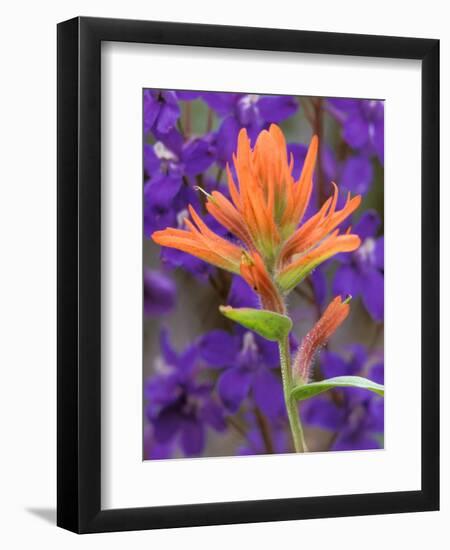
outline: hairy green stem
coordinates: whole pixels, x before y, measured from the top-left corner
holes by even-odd
[[[283,387],[284,396],[294,447],[296,452],[300,453],[308,451],[304,438],[303,430],[296,400],[291,397],[291,392],[293,388],[293,381],[292,376],[288,337],[279,342],[279,349]]]

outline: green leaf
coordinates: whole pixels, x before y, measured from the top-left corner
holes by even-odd
[[[261,309],[245,308],[233,308],[230,306],[220,306],[221,313],[226,317],[257,333],[266,339],[272,341],[280,341],[287,337],[292,327],[292,322],[290,318],[284,315],[270,311]]]
[[[384,397],[384,386],[362,377],[356,376],[340,376],[317,382],[297,386],[292,389],[291,396],[297,400],[304,400],[331,389],[341,387],[352,387],[366,389]]]

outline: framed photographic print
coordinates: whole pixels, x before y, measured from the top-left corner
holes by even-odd
[[[434,510],[439,507],[439,40],[91,18],[80,17],[58,25],[58,525],[79,533]]]

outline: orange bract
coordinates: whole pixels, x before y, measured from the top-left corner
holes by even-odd
[[[237,246],[224,239],[216,234],[208,228],[195,211],[192,206],[189,206],[189,211],[196,225],[187,219],[185,220],[188,230],[184,230],[169,228],[162,231],[153,232],[152,239],[160,245],[178,249],[189,253],[223,269],[236,273],[240,273],[241,249]]]
[[[294,374],[302,383],[307,383],[309,379],[312,362],[317,351],[324,346],[332,335],[343,322],[349,314],[350,308],[347,300],[343,302],[339,295],[329,304],[322,316],[318,321],[313,328],[303,339],[293,366]]]
[[[329,198],[318,212],[305,223],[301,223],[310,200],[313,186],[313,176],[318,150],[318,140],[316,136],[312,138],[299,180],[294,180],[292,175],[294,160],[292,156],[288,158],[285,138],[280,128],[272,123],[269,129],[260,132],[253,150],[245,128],[239,133],[236,153],[233,158],[237,184],[228,165],[227,176],[230,199],[217,190],[207,195],[206,209],[217,221],[235,235],[241,244],[234,244],[213,233],[204,223],[191,206],[190,213],[193,221],[186,220],[187,229],[168,229],[153,233],[152,239],[161,245],[180,249],[219,267],[242,275],[258,292],[264,304],[270,304],[274,310],[280,311],[282,300],[280,296],[293,288],[321,262],[339,252],[348,252],[358,248],[360,241],[358,236],[347,233],[341,236],[337,227],[361,204],[360,196],[348,198],[343,208],[337,211],[338,190],[335,184],[333,197]]]
[[[242,276],[261,298],[263,308],[280,313],[285,313],[285,308],[284,303],[277,288],[269,274],[263,261],[258,253],[254,253],[250,255],[244,252],[242,258],[240,271]]]

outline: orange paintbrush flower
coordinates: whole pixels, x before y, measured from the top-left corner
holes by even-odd
[[[298,382],[304,384],[309,382],[311,368],[314,357],[318,350],[325,345],[332,335],[348,316],[350,309],[348,302],[351,298],[347,298],[344,302],[339,295],[330,303],[321,317],[312,329],[303,339],[293,365],[293,373]]]
[[[290,291],[320,263],[337,253],[353,251],[360,245],[359,236],[350,233],[340,234],[337,228],[361,203],[360,196],[348,198],[343,208],[337,211],[338,187],[334,185],[334,193],[316,214],[303,224],[301,223],[310,200],[313,186],[313,176],[318,150],[318,140],[315,135],[311,141],[300,177],[297,181],[292,176],[294,160],[292,156],[288,158],[285,138],[280,128],[272,123],[269,129],[260,132],[253,150],[245,128],[240,131],[236,153],[233,158],[237,182],[227,165],[227,176],[230,199],[217,190],[207,195],[206,209],[222,225],[235,235],[240,244],[230,242],[217,235],[207,227],[193,208],[189,208],[192,221],[186,219],[187,230],[169,228],[152,234],[152,238],[158,244],[182,250],[223,269],[241,274],[260,296],[264,307],[277,311],[284,311],[283,295]]]

